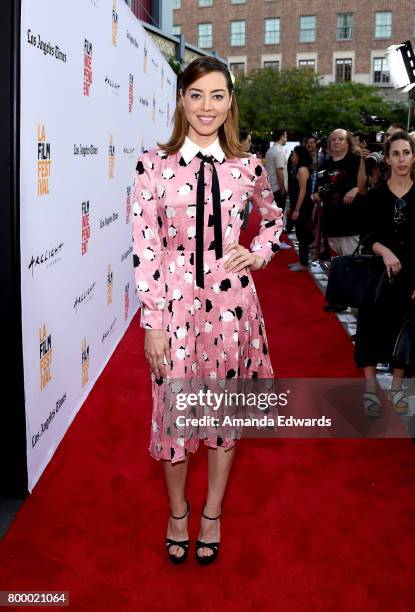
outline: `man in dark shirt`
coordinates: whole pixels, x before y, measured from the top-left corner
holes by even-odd
[[[320,169],[318,183],[318,197],[323,203],[323,234],[328,241],[330,248],[338,255],[348,255],[354,252],[359,243],[360,223],[359,205],[355,201],[358,192],[357,179],[360,162],[360,157],[352,152],[353,144],[351,137],[345,129],[336,129],[330,134],[328,143],[330,155],[327,161],[323,163]],[[331,304],[327,304],[324,308],[325,311],[334,312],[340,312],[347,309],[347,306]]]
[[[360,227],[359,216],[359,209],[354,202],[358,192],[357,185],[357,178],[360,162],[360,157],[352,152],[352,140],[345,129],[336,129],[330,135],[329,139],[330,157],[320,168],[319,189],[319,196],[323,202],[323,231],[328,240],[330,246],[336,254],[341,255],[352,254],[358,244]]]

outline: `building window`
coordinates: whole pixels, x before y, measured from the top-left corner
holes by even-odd
[[[212,6],[213,2],[213,0],[198,0],[198,6],[201,7],[205,7]]]
[[[280,44],[280,18],[273,18],[271,19],[265,19],[264,42],[266,44]]]
[[[375,38],[392,38],[392,11],[381,11],[375,13]]]
[[[177,36],[181,34],[181,25],[173,25],[172,30],[172,32],[173,36]]]
[[[245,21],[232,21],[231,24],[231,43],[230,41],[231,46],[245,46]]]
[[[315,60],[313,59],[300,59],[298,62],[298,67],[304,69],[309,69],[315,71]]]
[[[173,10],[176,9],[180,9],[181,7],[181,0],[172,0],[172,6]]]
[[[263,67],[264,69],[269,68],[275,70],[279,70],[280,66],[280,62],[276,60],[271,60],[273,61],[264,61],[263,63]]]
[[[233,74],[236,77],[245,75],[245,63],[243,62],[233,62],[235,63],[230,63],[230,70]]]
[[[352,59],[336,59],[336,82],[347,82],[351,81],[352,73]]]
[[[201,48],[212,48],[212,23],[202,23],[198,25],[198,46]]]
[[[352,39],[353,21],[353,13],[342,13],[337,15],[337,34],[336,36],[337,40],[348,40]]]
[[[389,67],[388,63],[387,58],[381,57],[373,57],[373,82],[376,83],[382,83],[380,84],[390,83],[390,76]]]
[[[300,42],[315,42],[316,36],[316,16],[300,16]]]
[[[243,4],[247,1],[245,0],[231,0],[231,4]]]

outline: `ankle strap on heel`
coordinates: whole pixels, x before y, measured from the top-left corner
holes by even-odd
[[[210,520],[217,520],[219,517],[220,519],[221,513],[216,517],[211,517],[207,516],[204,512],[202,512],[202,516],[207,519]]]
[[[186,509],[185,513],[181,516],[174,516],[172,513],[171,516],[172,518],[178,520],[182,519],[186,517],[190,509],[190,508],[187,498],[186,501]]]

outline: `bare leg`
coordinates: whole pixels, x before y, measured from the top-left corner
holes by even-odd
[[[363,411],[365,415],[371,417],[374,416],[379,416],[381,411],[381,405],[380,400],[377,394],[376,366],[365,366],[363,370],[365,378],[365,392],[363,395]]]
[[[409,405],[408,399],[406,395],[403,391],[400,391],[402,386],[402,379],[405,374],[405,370],[397,368],[394,368],[393,373],[393,378],[389,397],[393,405],[395,412],[400,415],[404,415],[407,414]]]
[[[391,388],[391,390],[400,390],[402,385],[402,378],[404,377],[405,371],[406,370],[395,368],[393,371],[393,378]]]
[[[221,512],[222,503],[234,457],[236,445],[233,448],[227,451],[220,447],[216,448],[208,448],[208,491],[206,503],[203,512],[208,516],[212,518],[218,516]],[[209,520],[202,517],[198,539],[207,542],[220,542],[220,529],[219,518],[215,521]],[[208,556],[213,554],[211,549],[207,548],[200,548],[197,554],[201,556]]]
[[[366,380],[366,390],[369,391],[375,391],[376,389],[376,367],[374,366],[367,366],[363,368],[364,375]]]
[[[189,453],[184,460],[174,464],[166,460],[163,461],[165,479],[169,499],[170,513],[176,516],[181,516],[186,512],[185,489],[187,475],[188,469]],[[188,537],[187,525],[188,515],[182,519],[173,519],[170,515],[167,532],[167,537],[179,541],[186,540]],[[180,557],[184,554],[184,549],[176,545],[169,548],[171,554]]]

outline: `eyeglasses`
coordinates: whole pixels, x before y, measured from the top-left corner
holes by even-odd
[[[407,203],[404,199],[400,198],[399,198],[395,201],[394,216],[394,222],[399,224],[404,222],[406,220],[406,216],[404,210],[404,209],[407,205]]]

